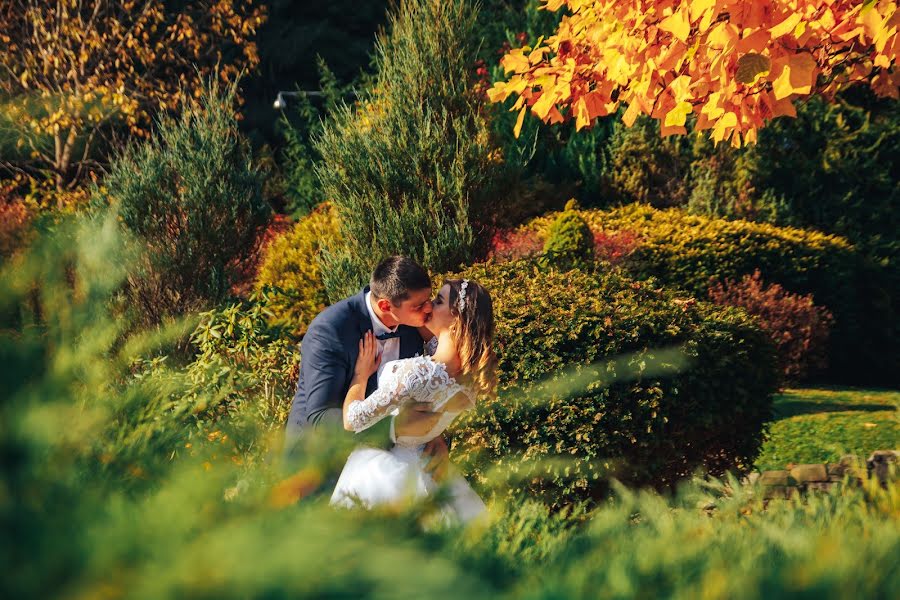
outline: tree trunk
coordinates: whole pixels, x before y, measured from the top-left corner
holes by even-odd
[[[58,131],[54,136],[55,148],[55,167],[56,175],[55,180],[57,191],[62,193],[66,184],[66,177],[70,169],[72,153],[76,139],[76,129],[73,125],[69,131],[65,141],[63,143]],[[57,198],[57,207],[62,209],[62,201],[63,197],[60,193]]]

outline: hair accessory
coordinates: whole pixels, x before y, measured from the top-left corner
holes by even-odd
[[[469,281],[467,279],[463,279],[460,288],[457,306],[460,314],[464,312],[466,296],[466,290]]]

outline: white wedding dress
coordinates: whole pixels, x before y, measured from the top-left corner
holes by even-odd
[[[444,365],[427,355],[393,361],[386,365],[377,390],[364,400],[354,402],[348,409],[348,421],[356,432],[363,431],[391,414],[390,435],[395,444],[390,450],[362,447],[353,451],[346,462],[331,498],[331,504],[346,507],[363,506],[369,508],[374,506],[424,498],[440,487],[424,468],[427,460],[422,453],[424,445],[441,434],[460,412],[445,411],[426,434],[414,437],[396,435],[393,420],[399,408],[408,403],[421,402],[432,404],[434,412],[439,412],[448,401],[460,392],[467,395],[474,405],[474,393],[467,387],[457,383],[448,373]],[[466,523],[484,512],[486,506],[461,475],[452,475],[444,482],[449,499],[441,507],[446,521]],[[427,349],[433,354],[434,344]]]

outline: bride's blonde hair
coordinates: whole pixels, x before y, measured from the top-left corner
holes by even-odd
[[[465,289],[463,310],[460,311],[459,297],[463,279],[448,279],[443,283],[450,286],[449,302],[451,314],[456,317],[456,321],[451,325],[450,330],[456,341],[461,364],[460,376],[471,383],[478,395],[493,396],[496,392],[496,374],[497,360],[493,345],[494,327],[494,318],[491,298],[486,289],[475,281],[468,281]]]

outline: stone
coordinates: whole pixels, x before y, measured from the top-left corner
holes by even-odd
[[[774,499],[790,499],[797,492],[797,488],[790,486],[769,486],[764,489],[763,499],[767,500]]]
[[[843,465],[848,468],[851,468],[859,464],[859,458],[855,455],[849,454],[841,457],[839,464]]]
[[[828,481],[828,474],[824,464],[800,464],[793,467],[790,471],[790,475],[799,483],[818,482],[824,482]]]
[[[755,471],[751,472],[741,480],[742,485],[752,486],[756,484],[760,478],[760,473]]]
[[[840,463],[830,463],[826,465],[826,471],[828,475],[828,479],[833,482],[842,480],[845,475],[849,472],[849,467]]]
[[[834,484],[830,482],[811,482],[807,484],[807,491],[814,491],[827,493],[831,488]]]
[[[866,461],[867,470],[870,478],[875,477],[882,486],[886,486],[888,480],[891,474],[891,465],[898,462],[898,458],[900,458],[900,452],[892,450],[874,451]]]
[[[766,487],[775,486],[787,486],[794,485],[796,482],[791,476],[790,472],[785,470],[778,471],[764,471],[759,478],[759,484]]]

